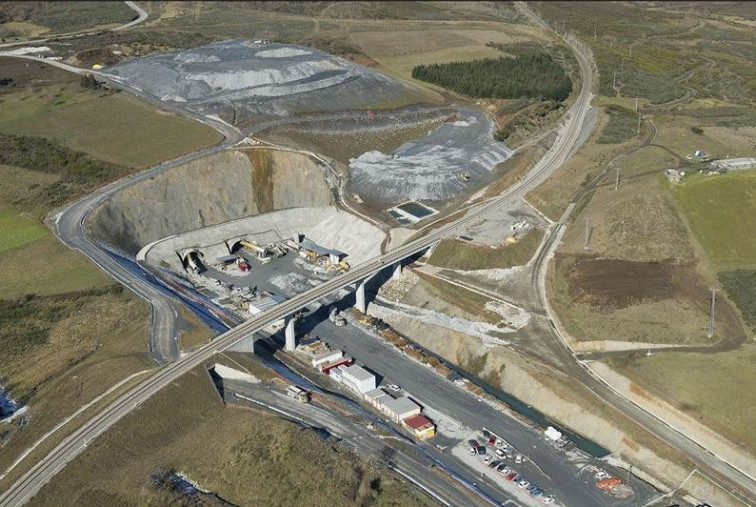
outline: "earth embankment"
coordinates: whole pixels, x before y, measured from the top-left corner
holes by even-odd
[[[126,252],[135,253],[147,243],[172,235],[241,218],[277,210],[298,207],[328,206],[333,198],[322,169],[314,159],[299,153],[263,148],[224,151],[168,170],[150,179],[136,184],[109,198],[93,215],[89,226],[94,237],[118,246]]]

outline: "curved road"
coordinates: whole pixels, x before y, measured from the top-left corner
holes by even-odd
[[[524,178],[497,198],[471,209],[466,216],[415,241],[399,247],[353,268],[350,272],[328,281],[221,335],[212,342],[166,366],[150,378],[133,388],[76,430],[29,470],[0,497],[0,506],[21,505],[31,497],[64,466],[84,450],[88,442],[101,434],[143,402],[187,372],[256,331],[343,287],[364,279],[378,270],[425,249],[442,238],[455,234],[460,229],[491,209],[504,203],[517,201],[541,183],[557,168],[565,162],[578,139],[585,116],[590,106],[591,90],[593,86],[591,64],[582,54],[576,51],[584,78],[578,97],[568,112],[564,133]],[[224,149],[241,139],[241,133],[229,131],[229,126],[207,118],[197,118],[219,129],[226,135],[226,141],[218,146],[200,151],[160,165],[114,183],[75,203],[59,213],[55,219],[55,231],[66,244],[82,252],[126,286],[151,302],[156,309],[153,328],[158,334],[168,334],[172,329],[172,312],[166,306],[166,299],[155,289],[122,267],[87,237],[84,222],[93,209],[108,196],[134,183],[148,178],[160,171]]]
[[[140,404],[187,372],[205,362],[218,352],[224,350],[258,330],[343,287],[364,279],[377,271],[424,249],[443,238],[454,235],[467,224],[473,222],[494,207],[519,200],[542,182],[568,159],[579,138],[581,128],[590,103],[593,75],[591,62],[569,41],[577,57],[584,78],[578,96],[568,112],[565,128],[552,147],[524,178],[497,198],[471,208],[464,217],[408,244],[403,245],[353,268],[350,272],[328,281],[219,336],[212,342],[164,367],[151,377],[124,394],[62,441],[50,453],[37,463],[0,497],[0,506],[21,505],[30,498],[64,466],[82,452],[88,443],[108,429]],[[152,303],[154,309],[153,330],[160,339],[153,339],[153,343],[171,342],[175,315],[170,300],[153,287],[122,267],[108,254],[88,238],[84,222],[95,207],[110,195],[134,183],[151,177],[161,171],[227,148],[242,139],[243,135],[237,130],[217,120],[190,114],[194,118],[214,127],[224,134],[226,140],[219,145],[176,159],[114,183],[75,203],[55,216],[55,232],[67,245],[80,251],[129,288]],[[617,403],[633,419],[639,411],[643,420],[643,412],[627,401],[619,396]],[[605,398],[614,403],[618,395],[608,392]],[[150,98],[137,93],[140,97],[152,102]]]
[[[555,338],[553,350],[562,364],[568,365],[566,372],[581,383],[598,398],[621,412],[630,419],[686,456],[700,471],[712,478],[748,505],[756,505],[756,481],[720,457],[715,455],[693,439],[635,403],[613,388],[586,366],[569,346],[562,333],[561,326],[548,301],[546,286],[546,277],[550,261],[561,240],[568,219],[576,203],[597,186],[614,168],[618,162],[633,153],[647,146],[656,146],[651,143],[656,133],[656,126],[649,120],[649,134],[643,141],[614,158],[599,175],[583,188],[552,231],[539,251],[535,260],[531,278],[533,293],[537,296],[539,305],[545,309],[551,324],[551,331]]]
[[[97,35],[101,30],[96,31],[78,32],[50,36],[45,38],[19,41],[0,44],[0,48],[12,47],[22,45],[39,44],[53,40],[51,39],[60,40]],[[148,17],[147,12],[142,9],[132,1],[125,1],[124,3],[138,14],[137,18],[127,23],[111,29],[111,31],[117,31],[133,27],[145,21]]]

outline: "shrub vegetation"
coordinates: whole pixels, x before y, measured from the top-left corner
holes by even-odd
[[[125,174],[125,168],[96,159],[84,153],[67,148],[54,141],[39,137],[19,135],[0,134],[0,164],[4,164],[49,173],[60,174],[66,178],[79,183],[87,183],[91,182],[100,183]]]
[[[608,121],[597,141],[600,144],[613,144],[623,142],[631,138],[636,134],[637,124],[637,116],[632,110],[616,105],[611,105],[605,106],[604,110],[609,116]]]
[[[572,89],[572,83],[562,68],[547,53],[524,54],[515,58],[501,58],[439,64],[421,65],[414,68],[412,72],[413,78],[432,83],[474,98],[518,98],[525,97],[563,101],[568,97]]]
[[[737,270],[721,272],[717,275],[728,295],[735,303],[747,324],[756,330],[756,270],[742,270]]]

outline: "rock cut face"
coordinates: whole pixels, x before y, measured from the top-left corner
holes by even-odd
[[[267,44],[246,40],[234,40],[210,44],[189,50],[156,54],[120,63],[105,71],[115,80],[130,85],[159,100],[170,103],[179,103],[196,112],[204,114],[227,114],[233,109],[233,118],[237,123],[256,115],[286,116],[290,114],[365,108],[381,102],[399,100],[407,93],[408,87],[400,81],[318,50],[301,46],[281,44]]]

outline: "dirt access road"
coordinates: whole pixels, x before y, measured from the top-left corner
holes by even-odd
[[[464,217],[417,240],[402,246],[354,268],[348,273],[312,289],[218,337],[211,343],[169,365],[119,398],[75,431],[35,465],[0,497],[0,506],[21,505],[29,499],[62,468],[84,450],[89,443],[157,392],[184,374],[255,331],[347,285],[364,279],[385,266],[393,264],[428,247],[441,239],[457,234],[466,224],[474,222],[493,208],[518,201],[530,191],[538,186],[569,158],[578,140],[586,114],[589,109],[593,84],[593,66],[583,53],[575,49],[583,77],[581,91],[569,111],[562,133],[552,147],[521,181],[508,189],[501,195],[480,204]],[[89,240],[84,225],[87,215],[104,198],[104,194],[177,164],[177,161],[171,161],[116,183],[70,206],[58,215],[57,222],[68,224],[59,230],[62,239],[70,241],[69,245],[82,251],[87,255],[102,257],[100,266],[127,286],[152,302],[157,295],[144,289],[144,283],[136,274],[124,269],[103,249]],[[216,125],[217,121],[209,123],[226,135],[226,141],[220,146],[201,152],[202,157],[210,151],[223,149],[237,140],[227,136],[228,125]],[[161,306],[154,306],[155,310],[168,315],[163,317],[167,323],[171,320],[171,312]],[[198,158],[196,153],[183,158]]]

